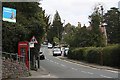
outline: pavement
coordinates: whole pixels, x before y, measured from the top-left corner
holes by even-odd
[[[39,69],[36,71],[32,70],[30,71],[31,75],[32,76],[26,77],[21,77],[23,78],[27,78],[25,79],[29,78],[31,79],[34,78],[57,78],[57,77],[51,74],[49,74],[51,73],[47,71],[42,67],[40,65],[40,69]]]
[[[81,61],[70,59],[66,58],[68,57],[59,56],[58,58],[62,60],[74,63],[83,65],[89,67],[95,68],[98,69],[107,70],[116,71],[120,72],[120,67],[119,69],[117,68],[107,66],[103,66],[96,64],[83,62]]]

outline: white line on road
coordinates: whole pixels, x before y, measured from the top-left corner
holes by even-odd
[[[55,64],[59,64],[60,63],[54,62]]]
[[[53,62],[56,64],[57,64],[57,62]]]
[[[65,67],[65,65],[61,64],[61,66]]]
[[[89,72],[83,71],[80,72],[87,73]]]
[[[88,68],[100,70],[101,69],[94,68],[87,66],[84,65],[71,62],[69,61],[63,60],[61,61],[64,61],[68,63],[70,63],[81,66]],[[60,60],[62,59],[60,59],[57,57],[55,58]]]
[[[53,62],[51,59],[50,62]]]
[[[73,68],[72,69],[77,71],[77,69]]]
[[[45,59],[48,60],[50,59]]]
[[[105,71],[113,72],[114,73],[118,73],[116,74],[120,73],[118,71],[106,70]]]
[[[56,62],[56,64],[60,64],[58,63]]]
[[[112,77],[101,75],[99,76],[107,78],[112,78]]]
[[[88,72],[86,73],[90,74],[92,74],[94,73]]]
[[[89,74],[93,74],[94,73],[83,71],[81,71],[81,72]]]

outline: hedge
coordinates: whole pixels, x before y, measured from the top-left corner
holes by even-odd
[[[111,66],[120,67],[120,61],[119,63],[120,59],[120,45],[113,45],[115,46],[110,46],[103,48],[103,52],[102,50],[103,54],[103,65]]]
[[[68,56],[67,57],[71,59],[80,60],[90,63],[94,63],[103,65],[116,67],[120,67],[120,62],[119,64],[120,58],[120,45],[111,45],[113,46],[101,47],[91,47],[77,48],[70,48],[69,53],[68,51]]]
[[[91,63],[95,63],[100,64],[100,60],[101,52],[99,49],[94,48],[94,49],[89,50],[86,58],[87,58],[87,62]]]

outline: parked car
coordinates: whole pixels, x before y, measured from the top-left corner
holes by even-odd
[[[43,42],[43,45],[47,45],[48,44],[45,40],[45,42]]]
[[[54,46],[50,43],[48,43],[48,48],[52,48]]]
[[[62,53],[60,48],[56,47],[54,48],[53,49],[53,56],[61,56]]]
[[[39,52],[40,60],[44,60],[45,58],[45,56],[41,50]]]

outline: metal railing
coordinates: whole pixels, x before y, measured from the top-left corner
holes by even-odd
[[[8,59],[16,61],[25,63],[25,56],[20,56],[16,53],[14,53],[2,52],[2,58],[7,59]]]

